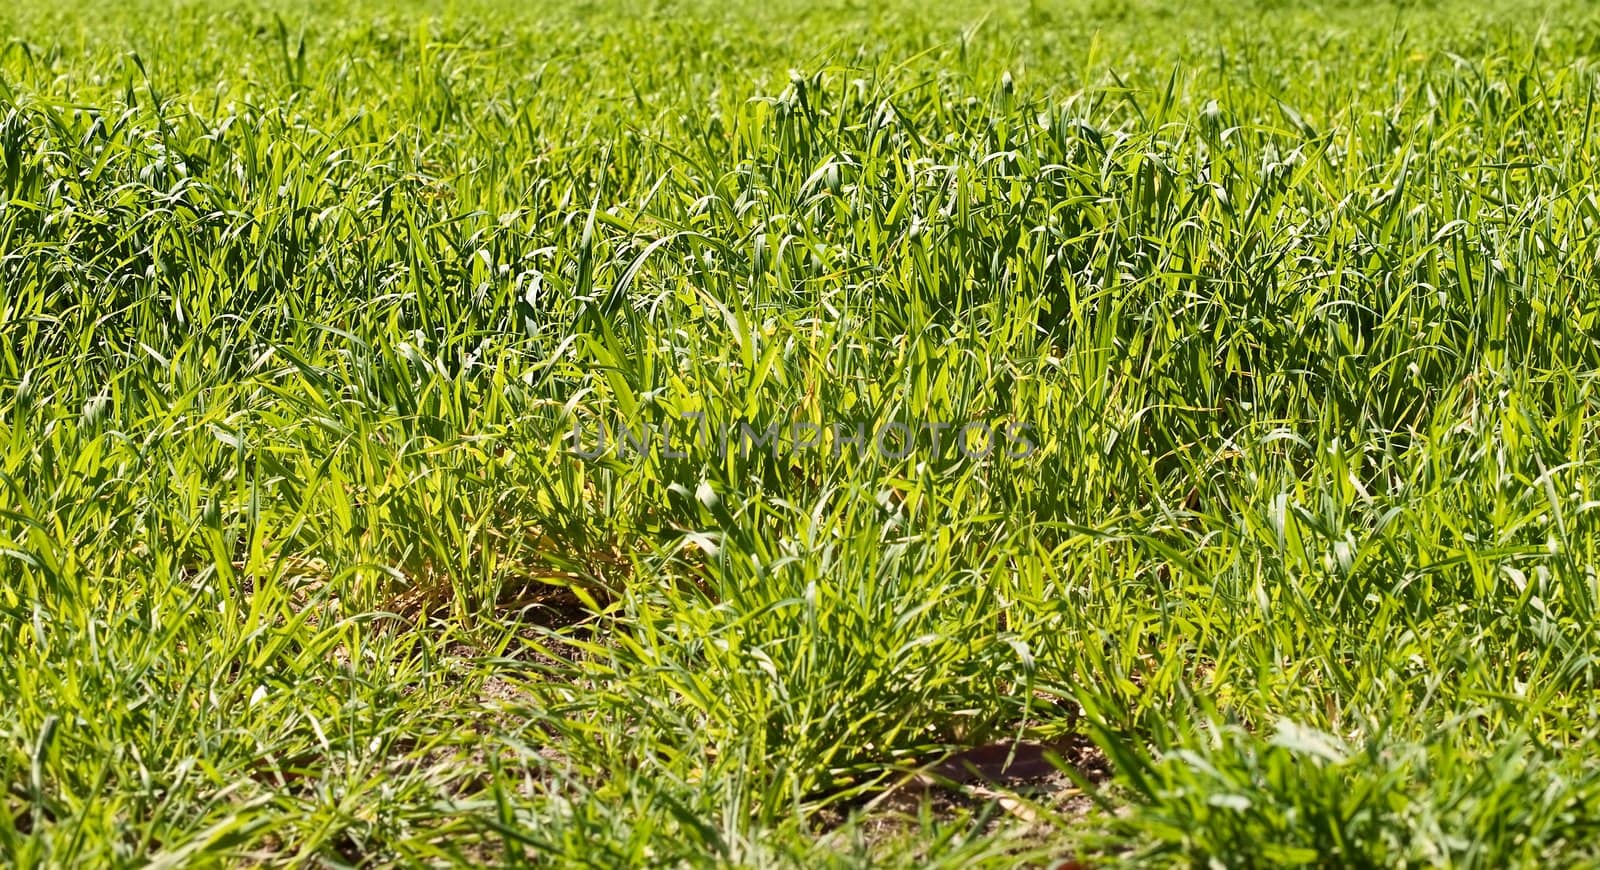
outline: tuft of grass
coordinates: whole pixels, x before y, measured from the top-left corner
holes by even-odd
[[[0,856],[19,866],[277,864],[984,866],[1114,864],[1533,866],[1597,863],[1600,573],[1600,147],[1593,140],[1600,16],[1581,2],[1300,0],[858,4],[461,0],[442,10],[407,1],[19,3],[0,12]],[[883,799],[896,784],[951,753],[1021,741],[1081,746],[1054,782],[935,788],[908,809]],[[923,430],[904,451],[836,437],[926,423],[1027,425],[1033,449],[976,455]],[[776,424],[830,432],[813,450],[696,437]],[[672,435],[591,450],[600,431]]]

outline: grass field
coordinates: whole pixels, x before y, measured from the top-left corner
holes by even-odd
[[[1600,118],[1600,8],[1569,2],[775,0],[460,0],[187,0],[18,0],[0,13],[0,862],[19,865],[462,864],[757,866],[1567,866],[1600,864]]]

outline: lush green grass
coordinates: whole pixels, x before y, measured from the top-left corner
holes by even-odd
[[[547,861],[555,864],[998,864],[1028,860],[1506,866],[1600,862],[1600,633],[1600,144],[1595,126],[1600,17],[1580,2],[953,2],[574,2],[342,0],[313,13],[285,0],[20,2],[0,14],[0,854],[18,864]],[[902,460],[862,451],[573,455],[573,421],[663,425],[693,412],[714,423],[1030,422],[1039,450],[978,460],[923,444]],[[879,795],[896,774],[961,746],[1088,736],[1113,769],[1089,813],[1057,792],[1021,815],[980,794],[889,820]]]

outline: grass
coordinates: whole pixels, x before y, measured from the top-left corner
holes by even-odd
[[[1501,867],[1599,863],[1600,268],[1599,14],[1581,2],[1226,2],[578,2],[342,0],[332,3],[20,0],[0,15],[0,854],[16,865],[463,864],[770,866],[1152,864]],[[826,438],[822,449],[725,450],[710,440],[589,453],[572,432],[682,425],[711,427],[1029,424],[1036,450],[974,457],[920,434],[903,457]],[[897,803],[885,789],[947,753],[1010,744],[1070,746],[1054,789],[950,787]]]

